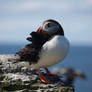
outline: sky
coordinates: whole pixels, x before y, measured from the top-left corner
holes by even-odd
[[[62,26],[64,30],[66,36],[70,42],[70,44],[75,45],[92,45],[92,0],[0,0],[0,44],[16,44],[27,43],[26,39],[32,31],[36,31],[37,29],[41,24],[44,20],[50,19],[54,19],[58,21]]]

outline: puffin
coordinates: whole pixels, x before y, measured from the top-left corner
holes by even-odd
[[[62,27],[57,21],[52,19],[47,19],[49,20],[45,20],[37,30],[30,33],[30,37],[27,37],[27,39],[30,43],[26,45],[17,52],[18,56],[19,56],[19,60],[22,65],[27,67],[29,66],[34,68],[38,70],[37,71],[42,82],[45,83],[50,83],[50,80],[44,75],[43,74],[40,70],[42,68],[44,68],[45,69],[47,74],[52,76],[56,76],[59,77],[55,74],[51,73],[48,69],[48,67],[52,66],[64,60],[67,55],[69,50],[69,45],[70,47],[68,39],[65,37],[63,28]]]

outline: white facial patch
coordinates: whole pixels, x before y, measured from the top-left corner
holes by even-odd
[[[51,22],[46,22],[43,26],[43,30],[48,32],[48,33],[52,34],[57,32],[59,28],[59,25],[55,23]]]

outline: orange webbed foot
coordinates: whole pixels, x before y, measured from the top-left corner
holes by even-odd
[[[50,83],[50,80],[40,72],[40,69],[37,71],[42,82],[47,84]]]
[[[48,75],[53,76],[54,76],[59,79],[61,76],[59,76],[50,72],[47,67],[46,69],[45,67],[45,69]]]

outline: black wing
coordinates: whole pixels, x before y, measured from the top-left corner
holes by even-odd
[[[37,32],[32,32],[30,35],[32,36],[27,38],[27,40],[31,42],[32,43],[28,44],[21,49],[20,50],[17,54],[20,56],[20,61],[27,61],[31,63],[36,63],[39,59],[39,53],[41,50],[42,45],[47,41],[49,41],[47,40],[51,37],[49,36],[44,37],[42,34],[41,34]]]

